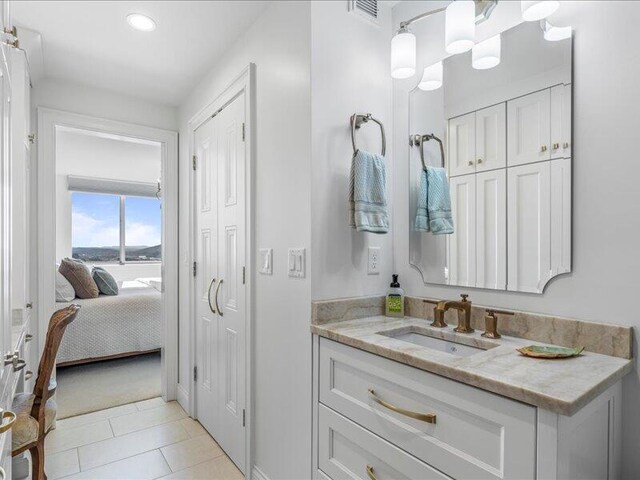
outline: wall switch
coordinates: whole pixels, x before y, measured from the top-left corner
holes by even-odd
[[[266,275],[272,275],[272,249],[259,249],[259,256],[258,260],[259,264],[259,273]]]
[[[381,247],[368,247],[368,275],[376,275],[380,274],[380,257]]]
[[[297,249],[289,249],[288,262],[288,276],[296,278],[305,278],[305,248],[299,248]]]

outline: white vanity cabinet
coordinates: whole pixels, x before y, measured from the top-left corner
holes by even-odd
[[[504,102],[462,116],[450,119],[448,127],[449,137],[449,173],[451,177],[506,167],[506,108]]]
[[[454,233],[448,236],[449,270],[449,283],[457,285],[505,289],[506,282],[506,169],[499,169],[473,174],[450,178],[452,214],[454,225]]]
[[[314,478],[322,480],[365,479],[373,480],[424,479],[469,479],[560,480],[594,478],[617,478],[620,431],[620,382],[609,388],[572,416],[568,417],[517,401],[321,337],[314,336]]]

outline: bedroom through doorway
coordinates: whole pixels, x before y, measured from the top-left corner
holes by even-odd
[[[67,329],[56,360],[58,418],[65,418],[162,396],[163,306],[163,257],[162,232],[163,224],[162,143],[150,140],[62,126],[55,129],[55,200],[56,310],[72,303],[82,306],[79,315]]]

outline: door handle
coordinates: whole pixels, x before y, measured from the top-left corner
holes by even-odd
[[[212,313],[216,314],[216,311],[213,306],[211,302],[211,291],[212,287],[216,280],[214,276],[211,281],[209,285],[208,290],[207,298],[209,307]]]
[[[220,316],[223,316],[223,313],[219,306],[218,301],[218,296],[220,287],[223,282],[223,279],[220,279],[217,286],[215,293],[215,303],[217,311]]]

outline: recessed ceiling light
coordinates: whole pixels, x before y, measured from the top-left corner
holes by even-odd
[[[136,13],[132,13],[127,16],[127,21],[131,27],[137,30],[141,31],[148,32],[152,31],[156,29],[156,24],[154,20],[149,17],[145,15]]]

